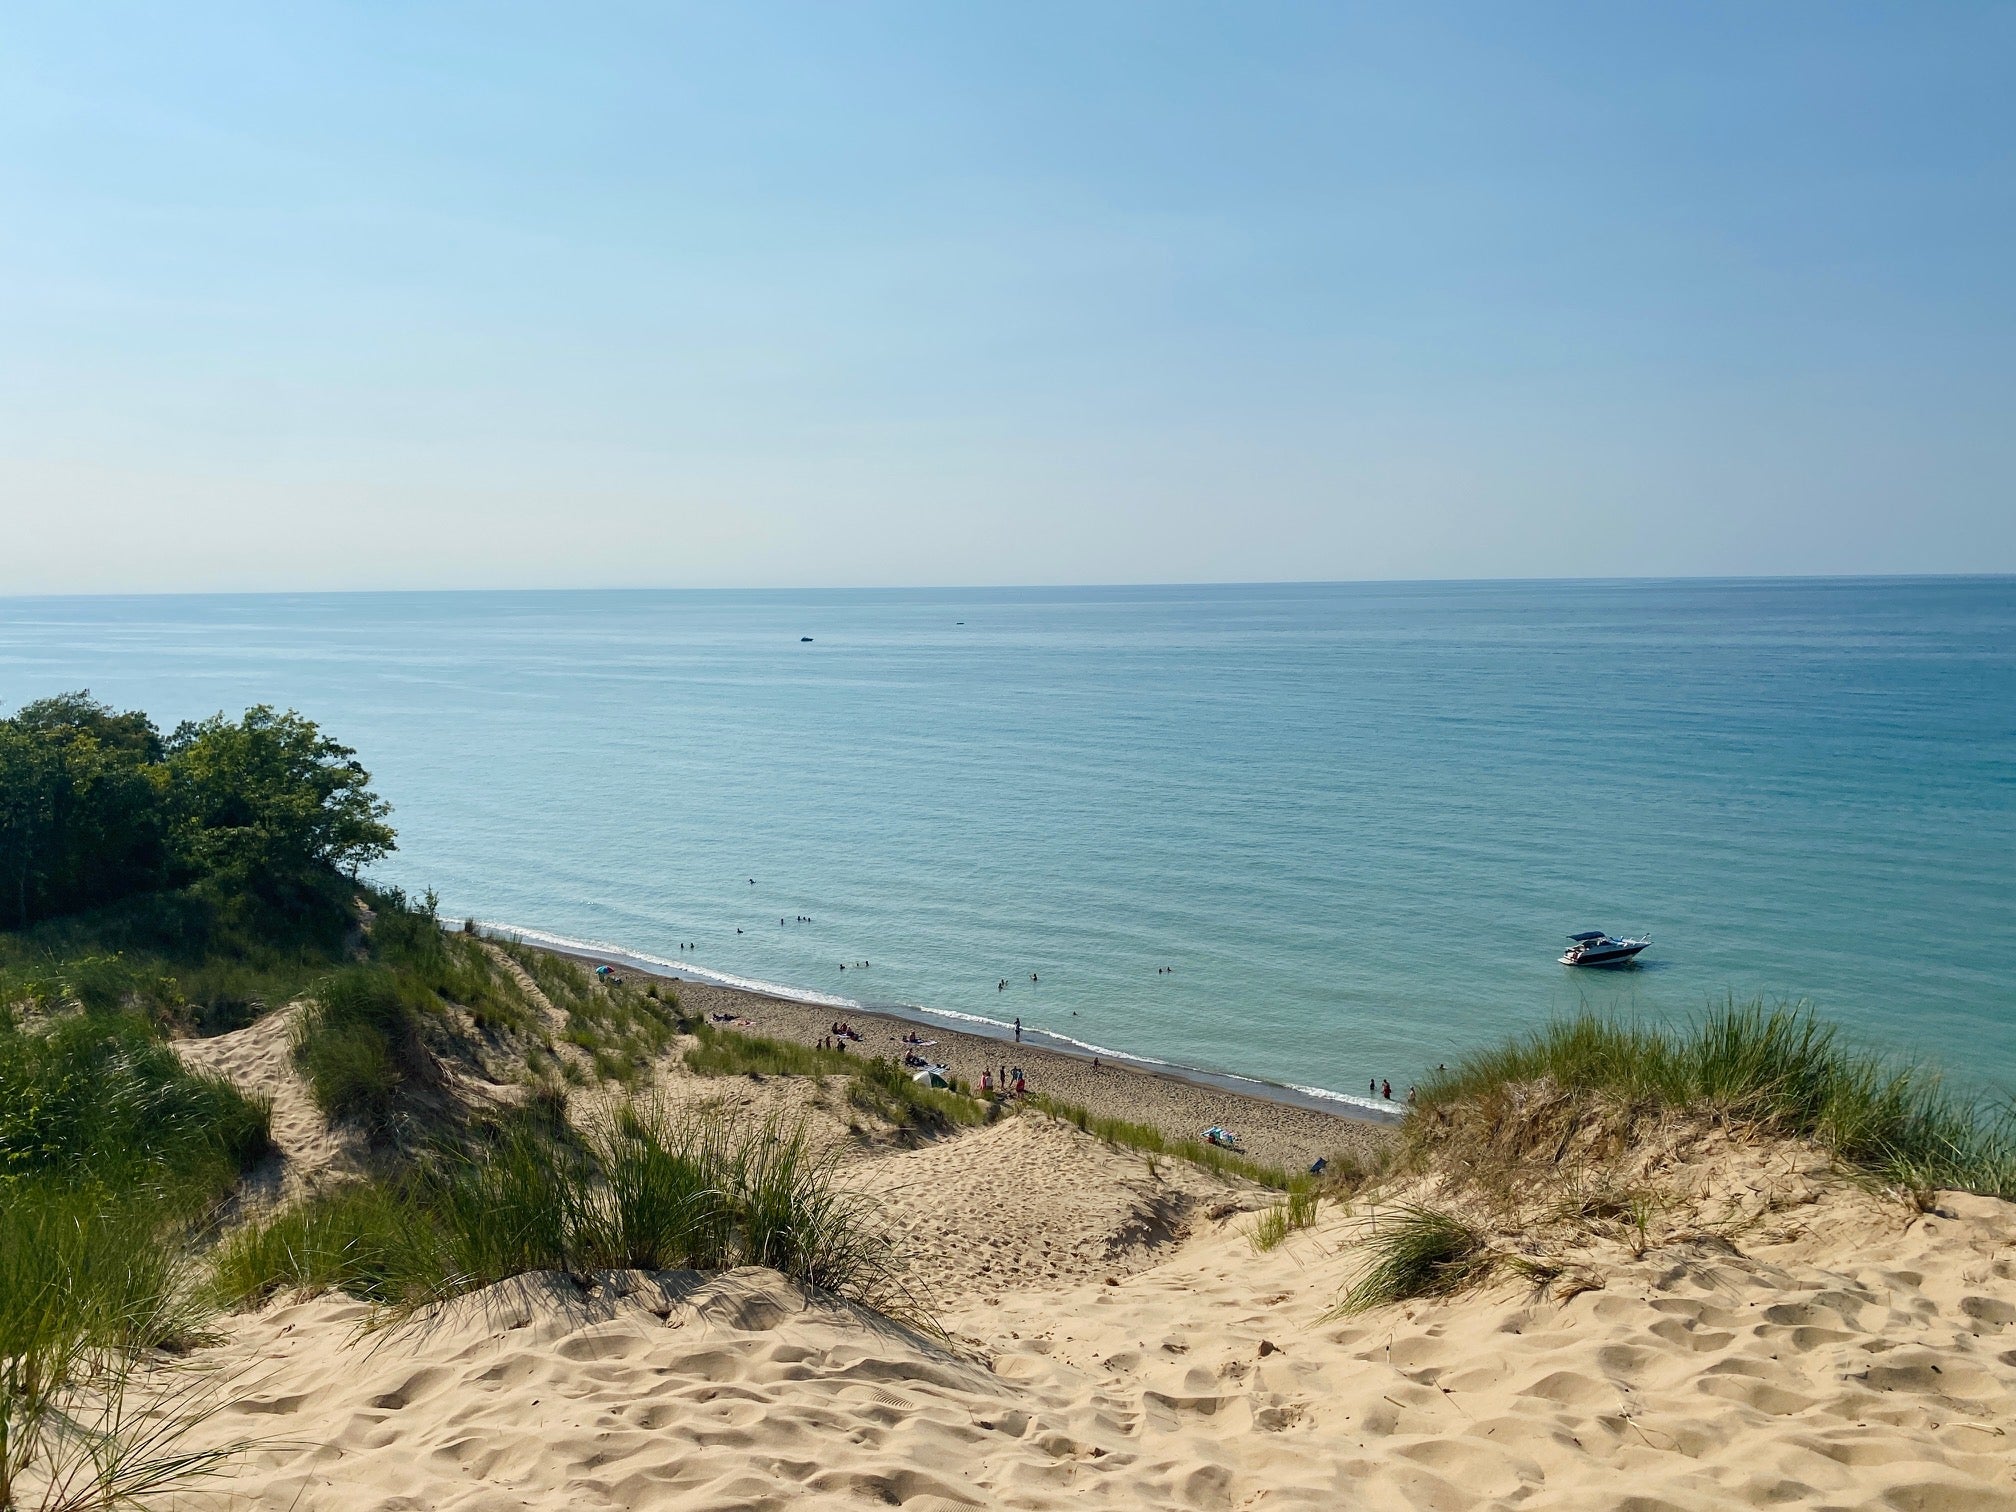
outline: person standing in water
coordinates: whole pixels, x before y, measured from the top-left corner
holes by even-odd
[[[1014,1038],[1016,1043],[1020,1043],[1022,1039],[1022,1022],[1018,1016],[1014,1021]]]

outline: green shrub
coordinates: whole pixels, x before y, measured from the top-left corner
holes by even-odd
[[[580,1239],[585,1251],[600,1267],[662,1269],[677,1267],[714,1270],[732,1262],[737,1212],[729,1130],[720,1120],[697,1117],[676,1124],[660,1112],[625,1107],[595,1132],[591,1142],[604,1185],[599,1201],[584,1208]]]

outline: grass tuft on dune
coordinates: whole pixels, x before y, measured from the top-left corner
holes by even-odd
[[[1684,1112],[1753,1127],[1762,1134],[1815,1140],[1847,1166],[1887,1186],[1922,1194],[1944,1187],[2003,1197],[2016,1195],[2016,1133],[2006,1112],[1950,1092],[1933,1069],[1854,1047],[1806,1008],[1730,1002],[1676,1029],[1584,1012],[1471,1058],[1424,1084],[1405,1132],[1417,1162],[1451,1164],[1476,1155],[1500,1162],[1547,1153],[1607,1119],[1612,1139],[1628,1140],[1635,1121],[1664,1112]],[[1556,1110],[1549,1119],[1520,1116],[1545,1103]]]
[[[220,1247],[214,1261],[215,1290],[226,1303],[256,1303],[282,1291],[338,1290],[406,1312],[530,1271],[722,1269],[744,1264],[770,1267],[805,1284],[897,1315],[915,1314],[894,1254],[871,1222],[867,1204],[839,1187],[833,1154],[813,1149],[805,1127],[771,1121],[747,1127],[712,1109],[677,1118],[649,1105],[627,1105],[580,1136],[527,1117],[510,1118],[468,1149],[439,1151],[398,1175],[336,1188],[235,1233]]]
[[[913,1080],[910,1071],[892,1060],[817,1048],[771,1037],[718,1028],[701,1020],[690,1025],[697,1042],[685,1054],[685,1066],[697,1075],[714,1077],[740,1075],[845,1078],[851,1105],[903,1131],[914,1134],[937,1133],[988,1122],[990,1106],[973,1097],[963,1082],[949,1089],[929,1087]]]
[[[1366,1266],[1335,1308],[1336,1315],[1351,1315],[1394,1302],[1448,1295],[1486,1276],[1493,1264],[1481,1231],[1454,1214],[1420,1205],[1401,1205],[1378,1221],[1364,1247],[1370,1252]]]

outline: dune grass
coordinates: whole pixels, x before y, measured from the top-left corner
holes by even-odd
[[[716,1112],[680,1117],[633,1104],[578,1138],[531,1118],[512,1119],[472,1149],[439,1152],[401,1176],[338,1188],[236,1233],[220,1247],[212,1267],[217,1295],[231,1303],[255,1303],[279,1291],[335,1289],[406,1312],[530,1271],[721,1269],[744,1264],[769,1266],[805,1284],[892,1312],[910,1310],[895,1258],[861,1201],[839,1188],[832,1156],[814,1150],[802,1125],[741,1125]]]
[[[267,1149],[269,1110],[221,1081],[189,1073],[137,1013],[73,1014],[23,1028],[0,1020],[0,1507],[78,1508],[117,1505],[214,1468],[223,1455],[184,1450],[161,1388],[132,1389],[139,1352],[185,1346],[195,1338],[206,1313],[191,1287],[186,1232],[207,1220],[247,1165]]]
[[[561,1038],[589,1056],[595,1077],[633,1087],[678,1034],[682,1025],[676,995],[661,995],[655,984],[646,991],[631,985],[597,981],[578,961],[508,939],[491,941],[524,969],[551,1005],[566,1016]],[[457,939],[473,939],[465,933]]]
[[[913,1080],[911,1070],[888,1058],[821,1049],[771,1037],[728,1030],[700,1021],[689,1026],[697,1041],[684,1055],[687,1069],[704,1076],[758,1075],[847,1079],[850,1105],[902,1131],[922,1135],[985,1123],[990,1115],[988,1105],[971,1096],[962,1083],[950,1088],[932,1088]]]
[[[1452,1214],[1420,1205],[1404,1205],[1377,1219],[1367,1245],[1369,1261],[1335,1308],[1336,1316],[1351,1315],[1394,1302],[1448,1295],[1487,1276],[1494,1262],[1479,1230]]]
[[[95,1013],[130,1010],[158,1024],[205,1034],[240,1028],[298,996],[309,984],[341,961],[353,919],[347,907],[332,905],[280,913],[249,908],[215,888],[193,887],[134,896],[93,911],[44,921],[27,930],[0,933],[0,1005],[40,1014],[79,1010]]]
[[[270,1108],[218,1078],[191,1073],[135,1014],[101,1017],[72,1015],[22,1028],[0,1019],[0,1190],[10,1179],[45,1178],[79,1188],[94,1185],[147,1197],[175,1216],[188,1216],[225,1196],[242,1171],[269,1148]]]
[[[1430,1144],[1460,1108],[1485,1104],[1508,1088],[1546,1085],[1580,1099],[1645,1110],[1685,1110],[1747,1123],[1774,1134],[1814,1139],[1846,1165],[1882,1183],[1915,1192],[1952,1188],[2006,1197],[2016,1195],[2016,1135],[2006,1111],[1948,1091],[1935,1070],[1854,1047],[1804,1007],[1730,1002],[1674,1029],[1585,1012],[1471,1058],[1424,1083],[1407,1130],[1417,1148]]]
[[[1170,1136],[1154,1125],[1094,1113],[1087,1109],[1042,1095],[1031,1095],[1024,1105],[1118,1147],[1181,1159],[1219,1176],[1237,1178],[1283,1192],[1311,1190],[1317,1185],[1315,1177],[1259,1162],[1201,1139]]]
[[[157,1365],[142,1376],[139,1363],[152,1352],[187,1347],[207,1314],[189,1285],[187,1251],[166,1229],[161,1199],[143,1188],[121,1194],[96,1181],[77,1184],[42,1175],[0,1183],[0,1507],[66,1512],[137,1504],[140,1497],[175,1489],[219,1468],[235,1449],[224,1444],[191,1450],[185,1437],[205,1413],[194,1380]]]
[[[353,1121],[380,1135],[391,1131],[399,1112],[401,1090],[410,1084],[427,1085],[439,1080],[438,1068],[425,1042],[426,1020],[438,1007],[423,988],[389,967],[375,964],[349,967],[325,977],[313,987],[313,998],[293,1027],[293,1054],[318,1106],[331,1121]]]
[[[1314,1225],[1321,1194],[1313,1187],[1289,1191],[1283,1200],[1264,1211],[1256,1221],[1249,1237],[1255,1251],[1265,1252],[1276,1248],[1294,1233]]]

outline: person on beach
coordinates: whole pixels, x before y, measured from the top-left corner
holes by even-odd
[[[1382,1080],[1381,1087],[1381,1097],[1385,1100],[1392,1101],[1392,1090],[1390,1082]]]
[[[1026,1083],[1018,1067],[1014,1085],[1014,1092],[1017,1097],[1026,1096]]]
[[[993,1079],[990,1071],[983,1067],[980,1090],[983,1097],[991,1095],[993,1088]]]
[[[1101,1062],[1099,1057],[1095,1055],[1092,1064],[1092,1068],[1096,1071],[1101,1070]]]
[[[1018,1016],[1014,1021],[1014,1038],[1016,1043],[1020,1043],[1022,1039],[1022,1022]]]
[[[1377,1084],[1376,1079],[1368,1081],[1368,1096],[1377,1096]]]

